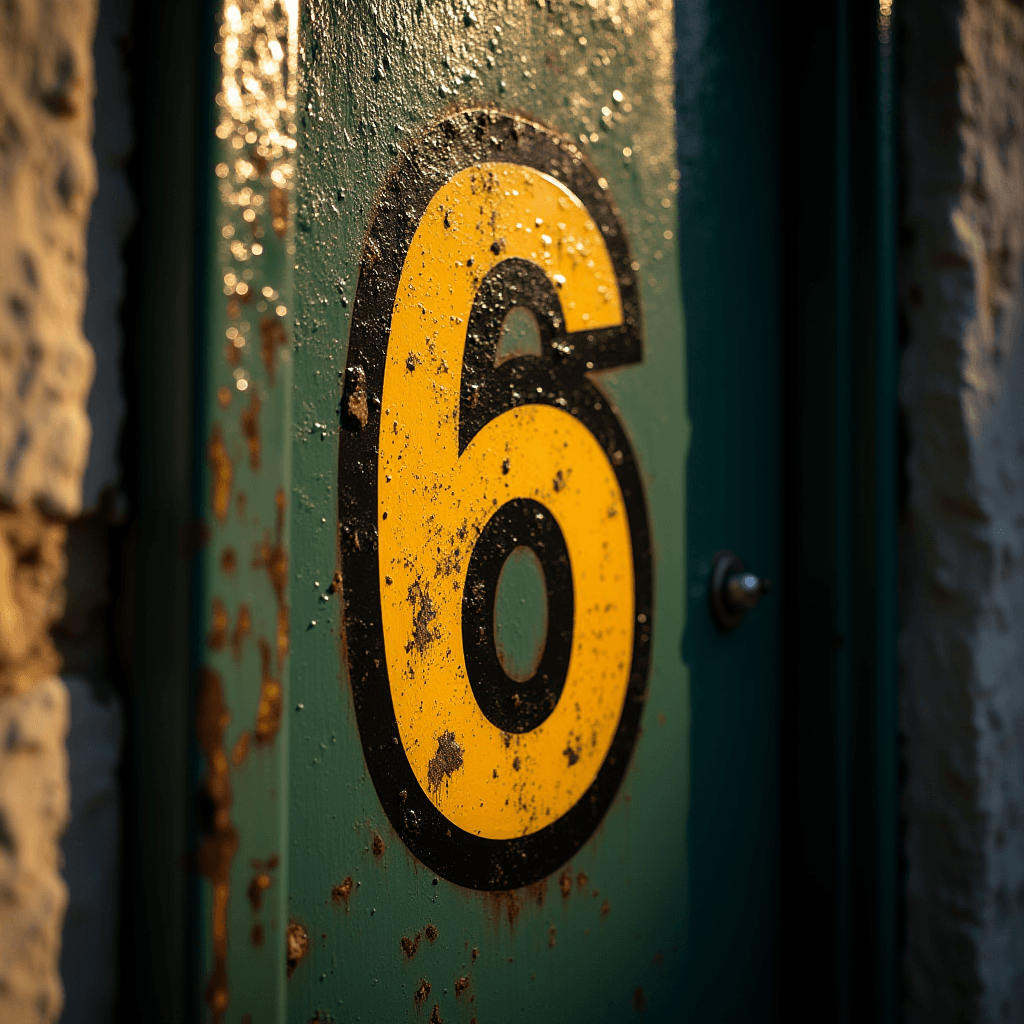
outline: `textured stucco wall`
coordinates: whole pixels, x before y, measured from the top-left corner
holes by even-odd
[[[59,1017],[63,995],[57,966],[66,893],[59,869],[59,841],[68,813],[67,760],[68,695],[63,683],[54,674],[59,661],[48,634],[63,607],[65,520],[78,512],[89,437],[86,401],[93,374],[93,357],[81,328],[86,289],[85,264],[86,229],[95,176],[90,140],[92,121],[92,42],[96,0],[4,0],[0,5],[0,1024],[51,1022]]]
[[[1020,4],[999,0],[906,0],[902,5],[905,229],[901,291],[909,333],[901,385],[909,439],[904,608],[902,722],[907,770],[904,806],[909,867],[906,976],[909,1021],[916,1023],[1024,1021],[1024,13]]]

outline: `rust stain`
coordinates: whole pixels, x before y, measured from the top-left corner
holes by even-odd
[[[258,948],[262,947],[264,940],[264,929],[262,923],[256,922],[253,926],[251,932],[251,941],[253,946]]]
[[[485,899],[497,921],[504,912],[511,930],[521,909],[521,893],[517,890],[508,890],[506,891],[492,891],[485,894]]]
[[[531,897],[538,906],[543,906],[546,898],[547,886],[547,879],[542,879],[527,887],[527,891]]]
[[[232,390],[226,386],[221,386],[217,392],[217,399],[221,407],[226,409],[230,404],[232,397]]]
[[[204,837],[197,856],[199,871],[209,879],[213,889],[211,933],[213,950],[213,967],[204,992],[215,1024],[222,1024],[229,1001],[227,970],[227,917],[230,886],[230,865],[238,847],[238,833],[231,820],[232,794],[227,757],[224,745],[224,734],[230,722],[230,714],[224,701],[219,673],[205,667],[200,670],[196,714],[196,727],[199,744],[207,762],[208,770],[203,786],[210,817],[204,824]]]
[[[237,496],[236,501],[236,515],[240,520],[244,519],[247,503],[247,497],[244,492],[240,492]]]
[[[348,901],[353,890],[353,880],[351,876],[347,876],[344,880],[332,887],[331,894],[332,900],[337,904],[343,903],[347,906]]]
[[[563,899],[568,898],[571,893],[572,887],[572,877],[570,869],[566,869],[560,877],[559,884]]]
[[[247,895],[254,914],[262,909],[263,895],[272,884],[272,878],[269,873],[264,871],[254,875],[247,889]]]
[[[235,627],[232,634],[231,643],[233,656],[236,661],[240,660],[244,641],[251,631],[251,615],[247,604],[243,604],[239,610]]]
[[[607,917],[610,911],[610,905],[608,899],[605,899],[602,904],[601,911],[602,917]]]
[[[428,997],[431,989],[430,983],[426,979],[422,979],[414,993],[414,1000],[417,1010],[421,1009],[423,1004]]]
[[[251,739],[251,734],[248,730],[244,730],[238,737],[233,747],[231,757],[231,762],[234,767],[240,767],[244,762],[248,755]]]
[[[271,385],[276,384],[276,373],[277,349],[284,347],[287,343],[287,336],[284,326],[279,319],[271,317],[264,317],[260,324],[261,354]]]
[[[288,556],[283,543],[285,519],[285,496],[282,489],[278,489],[275,496],[276,512],[276,540],[272,545],[268,533],[257,550],[252,565],[254,569],[265,568],[274,591],[277,605],[277,657],[279,665],[287,654],[289,643],[289,612],[286,600],[288,577]]]
[[[241,413],[240,422],[242,433],[246,440],[249,456],[250,468],[255,471],[260,469],[261,463],[261,443],[259,423],[259,415],[261,408],[261,403],[257,394],[253,391],[249,408]]]
[[[233,575],[237,565],[237,557],[233,547],[228,546],[223,549],[220,560],[220,567],[222,572],[226,575]]]
[[[440,1015],[438,1004],[434,1004],[429,1020],[429,1024],[443,1024],[443,1021]]]
[[[328,589],[331,594],[336,594],[341,592],[342,586],[342,578],[340,572],[336,570],[334,573],[331,583]]]
[[[286,930],[286,971],[288,979],[292,976],[299,963],[309,950],[309,939],[307,931],[301,923],[294,921],[290,921]]]
[[[436,927],[433,923],[428,923],[424,930],[425,936],[432,945],[438,937],[438,931]]]
[[[284,236],[287,231],[290,217],[289,197],[286,189],[279,187],[272,187],[269,194],[269,202],[272,218],[272,227],[275,233],[279,238]]]
[[[577,877],[577,884],[578,888],[582,890],[588,888],[588,877],[585,872],[580,872]]]
[[[221,523],[226,522],[231,495],[233,478],[233,466],[223,439],[222,431],[219,425],[214,425],[207,450],[208,462],[212,472],[211,503],[215,518]]]
[[[463,766],[463,751],[456,741],[454,733],[446,730],[438,740],[438,749],[428,763],[428,785],[431,791],[437,791],[443,781]]]
[[[638,985],[633,994],[632,1001],[633,1009],[637,1012],[641,1012],[647,1009],[647,1000],[644,994],[642,987]]]
[[[553,925],[549,927],[548,940],[548,944],[549,948],[554,948],[556,944],[557,931],[556,926]]]
[[[406,936],[402,936],[400,943],[401,948],[406,959],[412,959],[415,955],[418,949],[421,939],[421,935],[418,931],[412,941]]]
[[[228,615],[224,604],[218,597],[214,597],[212,603],[212,618],[211,629],[207,637],[207,644],[213,650],[218,651],[222,649],[226,641],[228,624]]]
[[[479,950],[475,947],[471,950],[471,958],[474,963],[479,954]]]
[[[376,831],[373,835],[371,846],[372,851],[375,857],[379,857],[384,853],[385,845],[380,835]]]
[[[261,687],[257,711],[255,730],[255,741],[258,746],[264,746],[273,742],[280,727],[282,711],[282,691],[280,681],[271,675],[272,656],[270,647],[265,639],[261,638],[259,644],[261,663]]]
[[[470,979],[468,975],[456,978],[454,988],[456,998],[459,998],[468,988],[470,983]]]

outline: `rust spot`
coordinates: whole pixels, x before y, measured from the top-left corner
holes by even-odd
[[[249,634],[251,630],[251,616],[247,605],[243,604],[239,610],[235,627],[232,634],[231,643],[233,656],[236,661],[240,660],[242,652],[242,646],[245,639]]]
[[[211,629],[207,637],[207,644],[213,650],[221,650],[226,642],[228,623],[228,616],[226,608],[220,598],[214,597],[212,603],[212,618]]]
[[[228,575],[232,575],[236,569],[237,563],[237,559],[235,551],[233,547],[228,546],[223,549],[220,560],[220,565],[221,571]]]
[[[226,386],[221,386],[217,392],[217,399],[221,407],[226,409],[230,404],[232,397],[232,390]]]
[[[247,757],[251,740],[251,734],[247,729],[239,735],[232,750],[231,759],[233,766],[238,767],[242,765]]]
[[[572,876],[570,870],[566,869],[561,876],[559,881],[559,885],[563,898],[568,898],[571,892],[572,886]]]
[[[286,930],[286,971],[288,979],[292,976],[299,963],[309,950],[309,939],[307,931],[303,925],[295,921],[290,921]]]
[[[272,885],[272,879],[268,872],[260,872],[253,876],[247,889],[247,895],[254,914],[262,908],[263,894]]]
[[[283,543],[285,519],[285,497],[282,489],[277,490],[275,497],[277,515],[275,543],[271,544],[268,533],[256,553],[251,566],[255,569],[265,568],[274,591],[277,605],[277,656],[279,664],[287,654],[289,642],[288,627],[289,620],[286,599],[288,579],[288,555]]]
[[[588,876],[584,872],[580,872],[577,877],[577,884],[578,888],[582,890],[588,888]]]
[[[288,228],[290,214],[288,192],[284,189],[276,186],[270,189],[269,199],[272,221],[272,227],[275,233],[279,238],[284,236]]]
[[[470,979],[468,975],[456,978],[454,988],[456,998],[459,998],[468,988],[470,983]]]
[[[549,948],[555,948],[557,932],[556,926],[553,925],[549,927],[548,938],[548,944]]]
[[[243,411],[240,418],[241,429],[247,445],[251,470],[259,470],[261,465],[261,444],[259,424],[259,416],[261,405],[258,395],[253,391],[249,408]]]
[[[406,959],[412,959],[417,951],[421,940],[421,935],[418,931],[411,941],[407,936],[403,936],[400,940],[400,945]]]
[[[444,780],[450,776],[463,765],[463,752],[461,747],[457,744],[454,733],[446,730],[438,740],[438,749],[428,763],[428,785],[431,791],[437,791]]]
[[[238,846],[238,833],[231,820],[232,793],[224,741],[225,731],[230,722],[230,715],[224,701],[219,673],[205,667],[200,670],[196,707],[196,727],[199,744],[207,763],[208,771],[203,783],[204,803],[209,815],[204,824],[204,837],[197,856],[198,870],[209,879],[213,889],[211,932],[213,951],[213,967],[204,992],[215,1024],[222,1024],[229,1002],[227,971],[227,922],[230,885],[230,866]]]
[[[353,880],[351,876],[347,876],[342,882],[335,885],[331,891],[331,897],[334,902],[340,904],[345,902],[346,906],[353,889]]]
[[[241,361],[241,349],[229,341],[225,346],[225,358],[227,363],[233,367],[237,367]]]
[[[238,319],[241,314],[241,306],[237,298],[233,297],[226,302],[226,310],[227,314],[230,319]]]
[[[637,1012],[641,1012],[647,1009],[647,1000],[644,994],[642,987],[638,985],[633,994],[632,1001],[633,1009]]]
[[[331,891],[331,898],[337,903],[348,903],[348,897],[352,895],[352,878],[351,874],[346,874],[345,878],[334,887]]]
[[[237,496],[236,501],[236,514],[239,519],[240,520],[244,519],[247,503],[247,498],[244,492],[240,492]]]
[[[439,1012],[439,1008],[438,1004],[434,1004],[429,1020],[429,1024],[443,1024],[443,1022]]]
[[[437,614],[433,606],[429,593],[429,585],[421,588],[419,580],[408,587],[407,599],[414,609],[413,634],[412,638],[407,644],[405,649],[408,654],[414,648],[421,653],[425,653],[428,646],[437,636],[436,631],[430,628],[430,623],[435,619]]]
[[[471,950],[471,960],[475,962],[479,954],[479,950],[475,947]]]
[[[610,910],[610,906],[609,902],[606,898],[602,903],[601,910],[602,917],[606,917]]]
[[[281,723],[282,705],[282,691],[280,681],[271,675],[271,649],[266,640],[261,637],[259,644],[261,663],[261,687],[257,711],[255,730],[255,739],[258,746],[264,746],[273,742]]]
[[[287,345],[287,335],[283,324],[277,318],[265,317],[260,322],[261,354],[271,385],[276,384],[276,369],[277,349]]]
[[[438,937],[438,931],[436,927],[433,923],[428,923],[425,928],[425,935],[432,945]]]
[[[371,845],[371,848],[374,856],[379,857],[384,853],[385,845],[381,837],[378,833],[374,833]]]
[[[428,997],[431,989],[430,983],[426,979],[422,979],[414,993],[414,1000],[417,1010],[421,1009],[423,1004]]]
[[[342,578],[339,571],[335,571],[330,585],[328,589],[331,594],[336,594],[341,592],[342,586]]]
[[[207,455],[212,474],[211,503],[215,518],[220,522],[226,522],[232,489],[233,467],[224,442],[220,426],[216,424],[213,428],[207,450]]]
[[[258,948],[263,946],[264,940],[264,930],[263,925],[259,922],[255,922],[251,931],[251,941],[253,946]]]

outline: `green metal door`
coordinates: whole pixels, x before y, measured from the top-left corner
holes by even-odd
[[[490,2],[197,0],[139,11],[160,47],[149,71],[141,353],[138,687],[134,700],[128,980],[141,1019],[269,1024],[285,1021],[770,1020],[807,1015],[896,1019],[894,492],[895,433],[889,8],[829,3],[794,23],[782,5],[691,0],[494,0]],[[775,587],[744,617],[737,610],[767,578]]]

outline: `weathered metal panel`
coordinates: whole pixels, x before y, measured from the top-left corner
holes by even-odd
[[[200,350],[199,411],[204,462],[199,510],[203,523],[196,606],[206,625],[199,639],[195,724],[200,761],[198,843],[194,863],[201,877],[198,1019],[215,1021],[282,1020],[285,1012],[288,732],[282,714],[288,691],[290,486],[292,210],[298,12],[293,5],[261,0],[228,0],[217,12],[214,142],[204,171],[211,192],[204,231],[208,272]]]
[[[291,532],[292,695],[285,707],[291,733],[289,1020],[618,1019],[647,1006],[656,1019],[676,1014],[685,944],[689,716],[687,676],[682,660],[684,553],[683,470],[688,439],[676,230],[671,5],[661,2],[425,4],[312,4],[303,12],[296,229],[295,398]],[[535,549],[548,581],[547,646],[534,684],[502,689],[486,635],[502,556],[517,545]],[[544,348],[534,359],[495,360],[503,313],[517,303],[532,307]],[[567,599],[576,629],[563,625]]]

